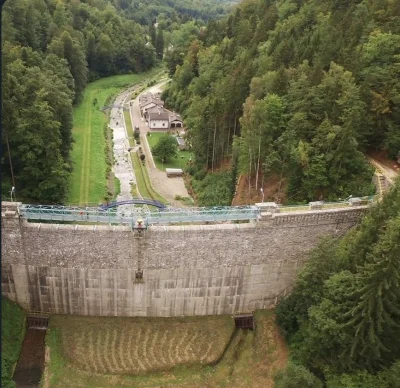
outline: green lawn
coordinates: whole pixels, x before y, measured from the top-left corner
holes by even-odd
[[[71,158],[74,163],[73,171],[71,175],[70,188],[67,203],[79,204],[96,203],[102,202],[106,193],[107,180],[106,173],[106,141],[103,130],[104,125],[108,120],[108,115],[99,110],[106,104],[111,104],[115,96],[122,90],[147,78],[153,77],[161,70],[157,68],[148,72],[140,74],[131,74],[114,76],[101,79],[89,84],[86,88],[84,93],[82,102],[74,109],[73,135],[74,143],[71,153]]]
[[[124,111],[124,116],[127,130],[128,136],[132,136],[131,135],[133,132],[133,128],[131,120],[130,112],[128,111]]]
[[[152,199],[159,201],[165,204],[169,204],[166,200],[154,190],[151,184],[146,167],[143,166],[136,152],[132,152],[130,153],[133,165],[137,183],[137,189],[143,198]]]
[[[183,169],[186,167],[189,160],[193,155],[191,151],[178,151],[178,156],[175,158],[170,160],[166,163],[162,163],[162,161],[157,157],[153,156],[153,158],[157,168],[160,170],[165,171],[166,168],[179,168]],[[153,132],[152,131],[151,136],[146,136],[150,147],[151,148],[157,144],[159,140],[165,133]]]

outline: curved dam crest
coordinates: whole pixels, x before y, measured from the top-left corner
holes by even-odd
[[[310,251],[323,236],[341,236],[358,222],[368,207],[349,208],[283,213],[262,213],[261,219],[250,223],[182,226],[153,226],[139,233],[128,226],[72,225],[30,223],[18,216],[16,203],[7,203],[7,208],[2,203],[2,294],[28,310],[59,314],[70,314],[100,316],[172,316],[211,315],[245,313],[272,306],[279,298],[290,290],[298,270],[306,260]]]

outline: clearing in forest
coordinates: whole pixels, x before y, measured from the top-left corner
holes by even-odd
[[[264,310],[256,312],[256,331],[234,329],[233,319],[228,316],[165,318],[118,318],[96,317],[58,316],[51,317],[47,341],[50,356],[46,369],[44,380],[47,388],[70,387],[100,388],[111,387],[172,387],[176,388],[233,387],[272,388],[274,371],[285,367],[287,359],[287,350],[276,326],[273,312]]]
[[[74,119],[72,132],[74,141],[71,153],[71,158],[73,162],[73,170],[71,176],[69,192],[67,203],[74,204],[95,204],[103,202],[106,192],[107,183],[106,146],[106,140],[104,129],[108,122],[108,115],[99,110],[106,104],[112,104],[118,93],[127,88],[142,81],[146,78],[153,76],[161,69],[156,68],[141,74],[136,74],[120,75],[104,78],[91,83],[87,86],[84,92],[82,101],[74,110]]]

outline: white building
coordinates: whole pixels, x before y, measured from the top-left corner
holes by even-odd
[[[169,128],[169,113],[160,109],[158,112],[153,112],[148,114],[148,120],[149,128],[154,129],[161,129],[168,130]]]

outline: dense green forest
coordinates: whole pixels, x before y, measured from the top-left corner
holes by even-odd
[[[325,382],[328,388],[394,388],[400,386],[400,191],[400,178],[396,185],[385,197],[383,201],[373,207],[363,219],[360,225],[348,232],[344,238],[328,239],[322,242],[314,252],[298,276],[292,293],[277,306],[277,318],[287,337],[291,350],[291,357],[294,363],[308,369]]]
[[[144,2],[128,0],[112,0],[112,4],[118,9],[122,10],[124,16],[143,25],[148,25],[157,22],[162,29],[170,28],[175,29],[179,24],[183,24],[193,19],[205,22],[210,19],[218,18],[226,14],[233,4],[238,3],[240,0],[148,0]]]
[[[163,96],[169,106],[182,113],[188,128],[196,163],[189,171],[193,176],[194,186],[200,186],[205,177],[229,163],[233,171],[254,177],[257,188],[271,176],[279,178],[285,191],[284,196],[290,202],[318,199],[332,200],[352,195],[356,196],[373,194],[371,180],[373,172],[363,154],[372,149],[386,150],[390,157],[395,157],[400,149],[400,2],[391,0],[244,0],[225,19],[209,21],[205,30],[200,31],[198,38],[186,44],[184,57],[179,51],[169,63],[170,72],[174,74],[173,82]],[[207,204],[221,204],[217,189],[216,194]],[[211,178],[207,177],[213,187],[220,180]]]
[[[196,37],[207,18],[221,16],[230,6],[232,2],[220,1],[195,2],[180,0],[164,2],[156,0],[144,3],[133,1],[89,0],[8,0],[2,9],[2,155],[1,163],[3,173],[2,192],[9,198],[11,186],[16,186],[17,199],[46,203],[61,203],[65,198],[68,190],[69,178],[73,165],[70,156],[72,145],[73,106],[79,103],[87,83],[109,75],[144,72],[162,60],[167,47]]]
[[[70,152],[72,145],[72,106],[79,101],[87,82],[102,76],[131,72],[141,72],[153,66],[156,60],[154,49],[147,45],[145,29],[138,24],[121,16],[108,2],[102,0],[86,3],[77,0],[65,2],[49,0],[12,0],[5,3],[2,10],[2,149],[3,193],[10,190],[12,182],[9,154],[11,159],[17,195],[23,198],[47,203],[62,202],[66,196],[71,168]]]

